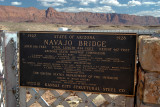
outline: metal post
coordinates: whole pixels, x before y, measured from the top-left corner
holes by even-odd
[[[14,89],[16,89],[17,81],[16,82],[16,77],[15,66],[17,65],[14,65],[14,60],[15,62],[14,56],[16,53],[14,46],[15,46],[15,42],[16,42],[15,38],[17,38],[17,33],[5,33],[5,52],[4,63],[4,67],[5,73],[4,73],[6,93],[4,94],[6,95],[5,104],[6,107],[16,107],[16,96],[15,98],[16,92],[15,94],[16,90]]]

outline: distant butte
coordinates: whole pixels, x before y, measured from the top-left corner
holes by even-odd
[[[123,14],[109,13],[99,13],[83,12],[75,13],[63,12],[59,12],[54,9],[50,7],[46,10],[40,10],[36,8],[32,7],[26,8],[10,6],[0,6],[0,22],[8,21],[13,22],[36,22],[43,23],[60,24],[79,25],[106,25],[104,24],[115,25],[160,25],[160,17],[146,16],[139,16]]]

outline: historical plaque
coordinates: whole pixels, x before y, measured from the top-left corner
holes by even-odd
[[[20,63],[19,65],[20,69],[20,86],[39,87],[44,88],[61,89],[68,90],[81,91],[101,93],[107,93],[128,95],[130,96],[134,95],[134,83],[136,67],[135,60],[136,62],[136,40],[137,34],[109,33],[104,33],[70,32],[19,32],[19,41],[20,53],[19,57]]]

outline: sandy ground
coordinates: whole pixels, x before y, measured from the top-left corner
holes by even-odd
[[[80,30],[121,30],[119,29],[123,30],[127,30],[132,29],[137,30],[154,29],[158,29],[156,30],[160,32],[160,26],[140,26],[136,25],[138,26],[133,25],[135,26],[121,25],[99,25],[101,26],[97,25],[70,25],[54,24],[50,24],[34,23],[22,23],[6,22],[0,22],[0,30],[17,31],[57,31],[59,27],[66,27],[75,31]]]

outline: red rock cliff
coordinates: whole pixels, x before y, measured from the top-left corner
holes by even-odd
[[[109,13],[106,14],[102,13],[101,13],[81,12],[77,13],[59,12],[52,8],[51,7],[46,10],[39,10],[33,7],[26,8],[10,6],[0,6],[0,21],[5,21],[24,22],[37,22],[44,23],[63,24],[67,24],[76,25],[74,24],[83,25],[97,25],[106,24],[131,25],[160,25],[160,18],[149,16],[139,16],[123,14]]]

